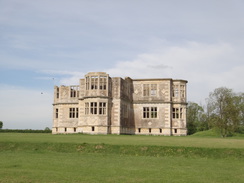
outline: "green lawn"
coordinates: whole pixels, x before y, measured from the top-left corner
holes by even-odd
[[[156,182],[205,183],[229,183],[244,182],[244,152],[244,138],[237,139],[233,138],[221,139],[223,138],[181,137],[136,136],[98,135],[62,135],[40,134],[0,133],[0,183],[41,183],[84,182],[88,183],[105,182]]]
[[[98,144],[102,143],[106,144],[119,145],[145,145],[168,146],[175,146],[194,147],[227,148],[244,148],[244,138],[217,138],[203,137],[205,138],[200,137],[188,136],[185,137],[149,136],[121,135],[85,135],[81,134],[65,135],[40,134],[31,133],[0,133],[0,142],[20,142],[43,143],[81,143]]]

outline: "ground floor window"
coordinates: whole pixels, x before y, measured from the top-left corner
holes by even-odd
[[[78,118],[79,116],[79,112],[78,108],[70,108],[69,115],[70,118]]]
[[[143,118],[157,118],[157,110],[158,112],[157,108],[158,107],[143,107]]]
[[[183,115],[183,109],[181,108],[173,108],[172,115],[173,113],[173,119],[182,119]]]

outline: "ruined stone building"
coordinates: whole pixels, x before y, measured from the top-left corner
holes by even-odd
[[[186,99],[186,80],[176,80],[168,78],[150,79],[132,79],[128,77],[124,78],[116,77],[110,77],[106,72],[89,72],[84,78],[79,80],[79,85],[54,87],[53,122],[52,134],[67,133],[107,134],[118,134],[171,135],[178,136],[187,134],[186,123],[186,108],[187,104]]]

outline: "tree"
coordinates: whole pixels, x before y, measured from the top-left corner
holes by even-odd
[[[201,131],[206,130],[206,122],[205,118],[204,111],[203,107],[199,106],[198,104],[193,102],[189,102],[187,108],[187,123],[188,135],[190,135],[196,133],[197,131]]]
[[[224,87],[221,87],[214,90],[214,91],[209,94],[208,102],[209,114],[209,119],[214,127],[219,131],[222,137],[225,137],[233,134],[239,126],[240,120],[240,109],[238,97],[234,94],[232,90]]]
[[[1,130],[3,126],[3,122],[1,121],[0,121],[0,128]]]

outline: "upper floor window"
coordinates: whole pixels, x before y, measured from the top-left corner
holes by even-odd
[[[143,107],[143,118],[157,118],[157,107]]]
[[[90,88],[90,77],[86,77],[86,90],[89,90]]]
[[[57,88],[56,97],[57,98],[59,98],[59,88]]]
[[[156,96],[157,94],[157,84],[143,84],[143,96]]]
[[[79,95],[79,87],[77,86],[71,86],[70,89],[70,97],[78,97]]]
[[[91,90],[99,89],[98,88],[98,76],[91,76]]]
[[[107,77],[105,76],[100,76],[99,79],[99,85],[100,85],[99,89],[102,90],[106,90],[107,86],[106,88],[107,84]]]
[[[173,85],[173,97],[178,97],[179,95],[179,89],[178,85]]]
[[[185,96],[185,86],[184,85],[180,85],[180,94],[183,99]]]
[[[86,90],[95,90],[99,89],[102,90],[106,90],[107,88],[107,76],[87,76],[86,79]]]

